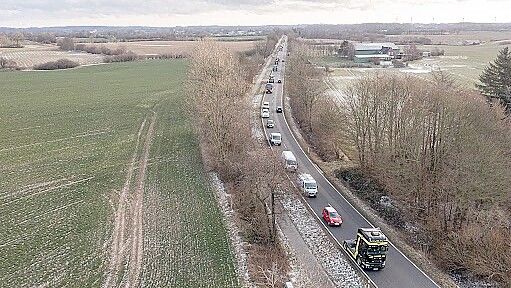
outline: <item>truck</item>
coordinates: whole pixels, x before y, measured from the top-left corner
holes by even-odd
[[[273,85],[271,83],[267,83],[265,86],[265,93],[267,94],[271,94],[273,90]]]
[[[290,171],[295,171],[297,170],[297,166],[298,164],[296,159],[294,155],[291,151],[283,151],[281,155],[281,159],[283,163],[285,168]]]
[[[318,190],[318,186],[315,179],[309,174],[304,173],[298,175],[298,182],[301,192],[304,196],[309,197],[316,197],[317,195]]]
[[[280,146],[282,142],[282,138],[281,133],[271,133],[270,136],[270,144],[276,146]]]
[[[381,270],[385,267],[386,259],[386,255],[388,250],[389,244],[387,237],[381,232],[380,228],[359,228],[356,235],[356,239],[344,240],[343,243],[343,247],[351,258],[363,269]]]

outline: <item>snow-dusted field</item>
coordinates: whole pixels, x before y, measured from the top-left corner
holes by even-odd
[[[0,57],[15,61],[21,69],[30,69],[36,65],[65,58],[71,60],[75,61],[82,65],[102,63],[103,56],[85,53],[60,51],[54,46],[42,45],[30,45],[24,48],[0,48]]]

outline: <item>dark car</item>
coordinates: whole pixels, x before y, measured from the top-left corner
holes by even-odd
[[[283,110],[281,106],[277,106],[276,108],[276,112],[278,113],[282,113]]]

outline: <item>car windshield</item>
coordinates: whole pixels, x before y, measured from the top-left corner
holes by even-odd
[[[387,251],[388,247],[387,245],[369,245],[367,249],[367,253],[370,254],[379,254],[384,252]]]
[[[306,183],[305,186],[306,189],[316,189],[317,187],[318,186],[314,183]]]
[[[287,161],[288,165],[296,165],[297,164],[296,161],[292,160],[289,160]]]
[[[333,218],[337,218],[338,216],[337,212],[333,211],[334,212],[330,212],[330,217]]]
[[[273,138],[275,140],[280,140],[281,138],[281,136],[279,135],[273,135],[272,139]]]
[[[268,120],[267,123],[269,124],[273,124],[273,120]]]

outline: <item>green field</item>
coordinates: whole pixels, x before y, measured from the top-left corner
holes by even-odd
[[[144,178],[142,218],[143,250],[138,284],[145,287],[237,287],[238,283],[225,226],[203,169],[196,137],[191,128],[190,117],[185,111],[182,85],[186,71],[186,61],[151,61],[86,67],[64,71],[0,73],[0,223],[0,287],[97,287],[104,283],[110,261],[110,248],[115,215],[134,151],[137,156],[132,175],[128,198],[131,202],[135,197],[137,177],[143,166],[140,161],[150,121],[154,119],[154,131],[147,161],[147,172]],[[114,277],[116,283],[124,283],[130,256],[129,251],[121,261],[120,275]],[[132,206],[127,205],[127,235],[130,231]],[[137,135],[140,130],[143,141],[137,146]]]
[[[351,62],[336,56],[323,56],[315,59],[315,64],[322,66],[327,65],[334,69],[332,76],[357,76],[357,77],[365,75],[369,72],[398,72],[419,77],[430,79],[431,71],[437,70],[441,70],[450,74],[456,79],[458,83],[469,89],[472,89],[487,65],[496,58],[500,50],[506,47],[498,42],[492,42],[479,45],[467,46],[443,45],[437,46],[433,45],[429,46],[418,46],[419,50],[430,51],[436,47],[445,51],[445,56],[423,58],[420,60],[409,62],[409,68],[405,69],[400,69],[390,68],[384,69],[374,65],[374,69],[346,68],[338,68]]]
[[[451,74],[462,84],[466,84],[468,87],[473,88],[473,85],[478,82],[479,77],[482,73],[485,67],[496,58],[500,50],[507,46],[494,43],[485,43],[485,44],[469,46],[436,46],[445,50],[445,56],[425,58],[421,60],[413,62],[414,65],[418,65],[420,67],[429,67],[438,68]],[[429,50],[434,46],[419,46],[418,48],[422,50]]]

